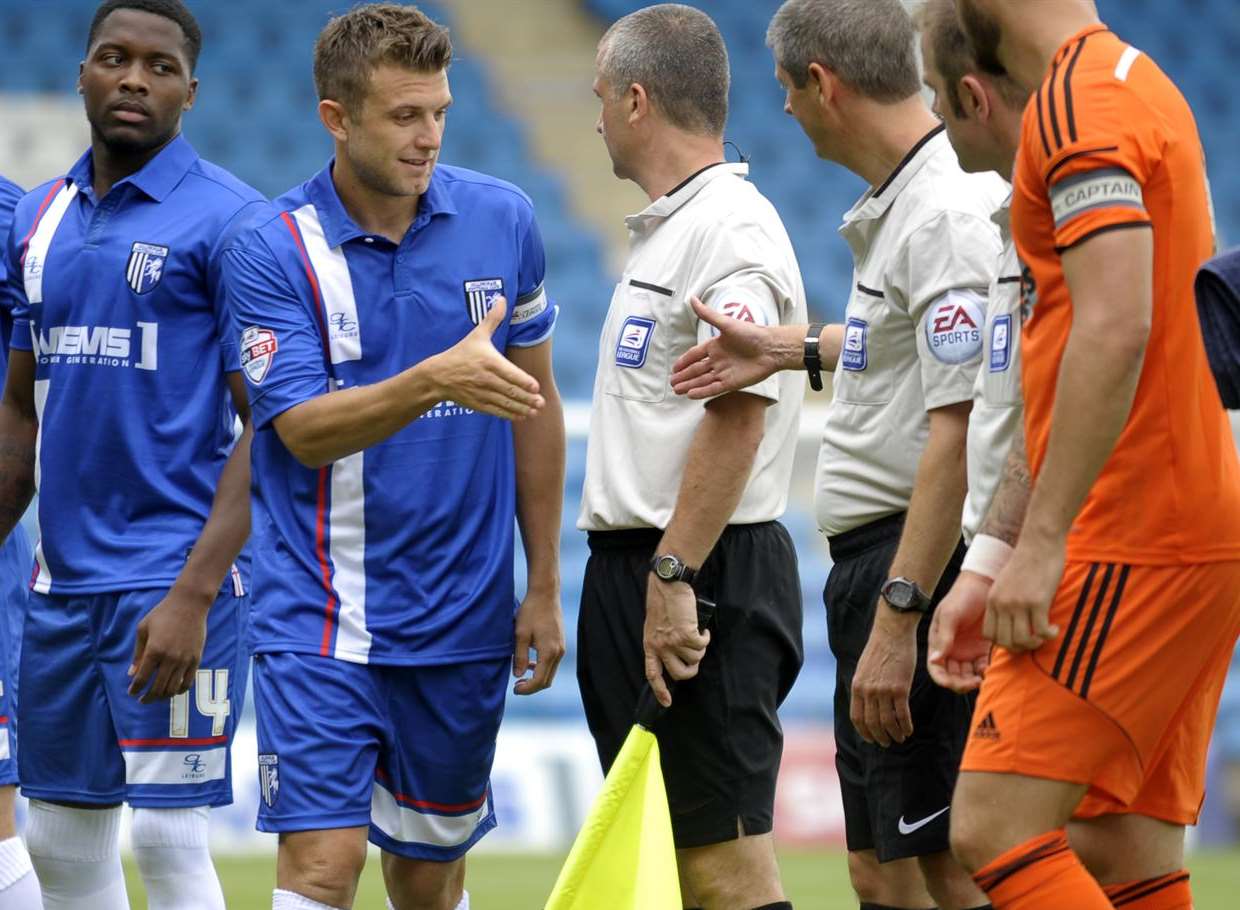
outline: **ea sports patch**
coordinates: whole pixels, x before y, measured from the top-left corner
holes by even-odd
[[[849,318],[846,323],[842,349],[840,357],[840,365],[844,370],[860,372],[865,370],[868,365],[868,322],[857,318]]]
[[[759,326],[766,326],[770,323],[766,314],[761,307],[751,303],[746,303],[735,300],[712,306],[712,309],[727,317]],[[710,325],[710,332],[712,336],[718,336],[719,331]]]
[[[132,245],[126,273],[127,283],[136,294],[147,294],[159,284],[163,276],[165,264],[169,254],[169,247],[140,242],[136,242]]]
[[[1012,318],[1010,314],[996,317],[991,328],[989,359],[989,372],[997,373],[1006,371],[1011,364],[1012,334]]]
[[[240,355],[241,366],[248,380],[255,385],[260,385],[269,371],[278,348],[278,341],[273,331],[251,325],[242,332]]]
[[[496,300],[503,292],[503,280],[498,278],[469,280],[464,282],[464,290],[466,306],[470,320],[476,325],[480,324],[494,305]]]
[[[618,366],[639,370],[644,365],[656,326],[655,320],[649,318],[630,316],[624,322],[616,348],[615,361]]]
[[[983,350],[984,299],[974,292],[954,290],[949,292],[932,305],[925,319],[925,332],[928,347],[935,358],[943,363],[954,365],[964,364],[976,359]]]
[[[279,793],[279,780],[278,765],[279,759],[277,754],[260,754],[258,758],[260,790],[263,801],[270,808],[274,806]]]

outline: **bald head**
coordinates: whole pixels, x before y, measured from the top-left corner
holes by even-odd
[[[1096,3],[1092,0],[1039,0],[1035,3],[1024,0],[957,0],[961,24],[970,41],[974,56],[983,71],[993,75],[1011,74],[1028,89],[1040,83],[1056,50],[1077,31],[1099,21]]]

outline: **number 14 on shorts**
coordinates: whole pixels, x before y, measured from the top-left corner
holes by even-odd
[[[170,702],[170,738],[190,738],[190,694],[194,694],[194,703],[199,714],[212,720],[211,736],[222,736],[225,732],[227,718],[230,714],[231,706],[228,696],[229,669],[198,669],[195,682],[191,690],[173,697]]]

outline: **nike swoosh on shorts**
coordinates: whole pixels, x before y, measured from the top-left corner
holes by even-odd
[[[931,815],[912,823],[905,823],[902,815],[898,821],[898,827],[900,835],[909,835],[919,830],[950,810],[950,805]]]

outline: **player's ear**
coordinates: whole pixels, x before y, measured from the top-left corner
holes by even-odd
[[[815,89],[815,97],[820,106],[826,107],[833,101],[837,92],[837,79],[831,71],[817,62],[809,63],[807,84]]]
[[[348,130],[346,124],[348,113],[344,105],[337,101],[329,99],[324,99],[319,102],[318,110],[321,121],[333,138],[340,141],[346,141],[348,137]]]
[[[183,112],[187,112],[192,109],[196,100],[197,89],[199,82],[197,78],[191,77],[189,81],[188,88],[187,98],[183,108]]]
[[[958,95],[970,118],[983,122],[987,121],[991,114],[991,104],[989,92],[986,84],[980,79],[973,75],[965,75],[959,82],[957,88]]]
[[[650,114],[650,100],[645,88],[638,83],[634,83],[629,87],[626,97],[629,112],[628,117],[630,124],[634,124]]]

